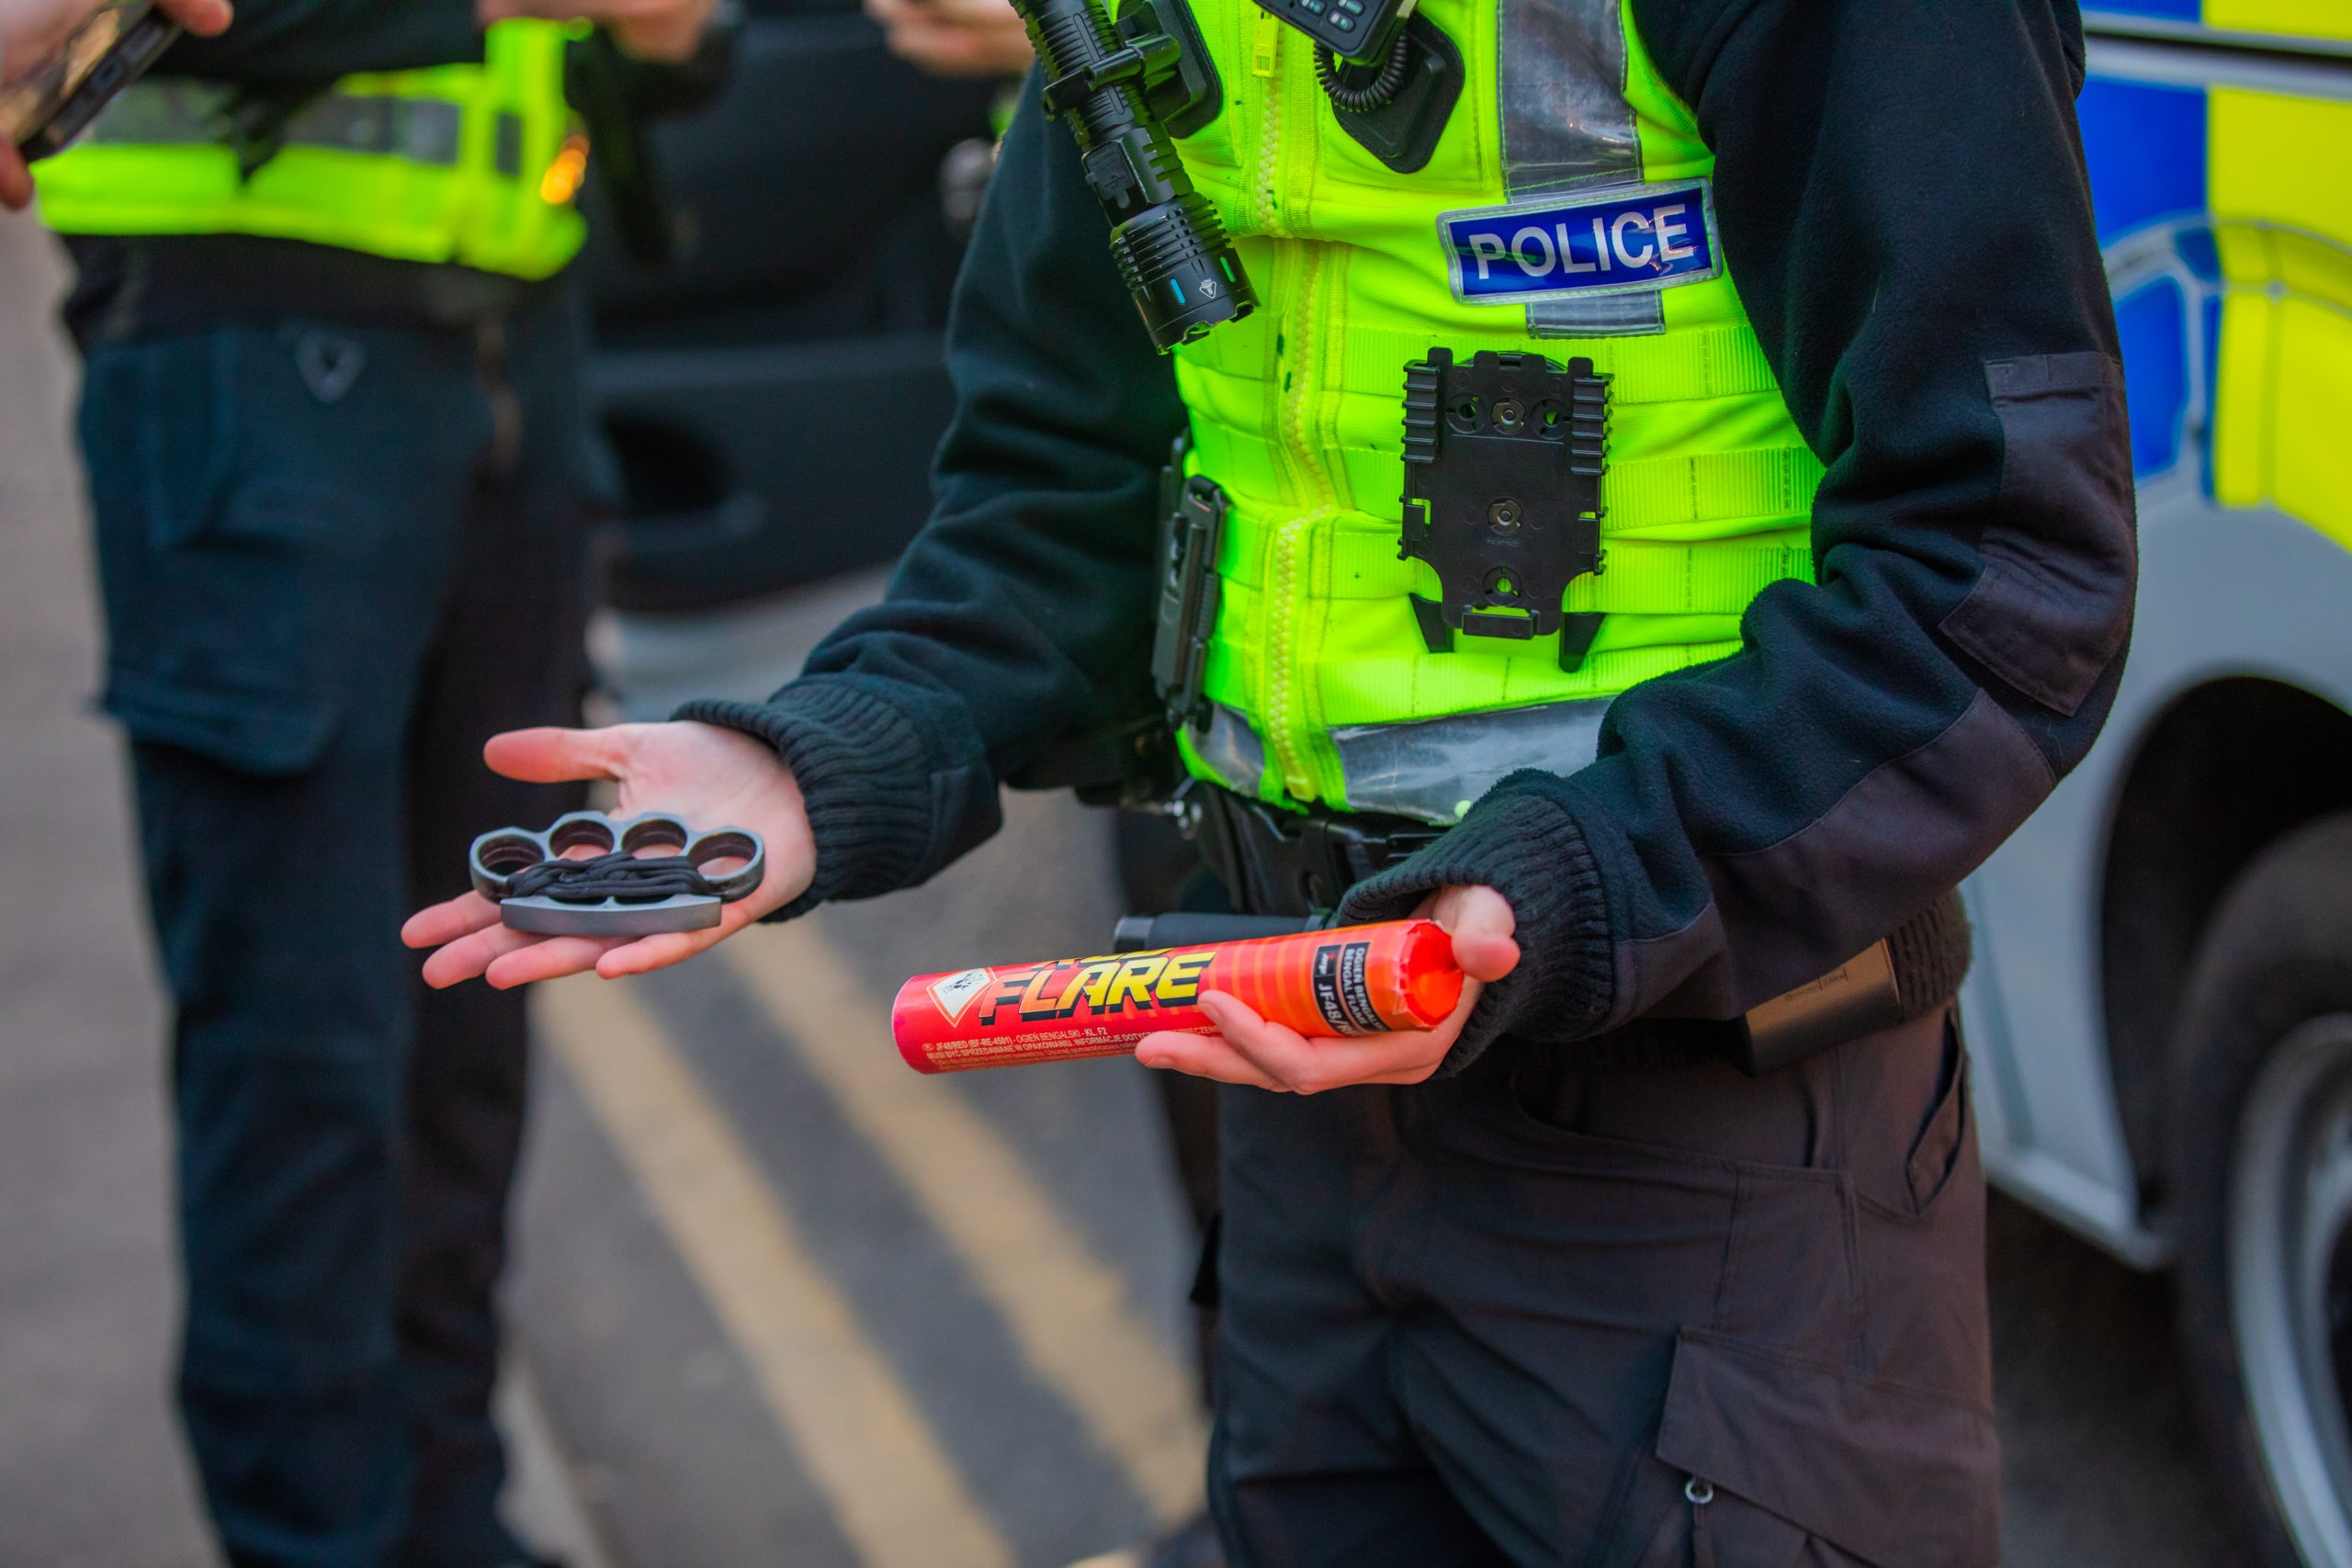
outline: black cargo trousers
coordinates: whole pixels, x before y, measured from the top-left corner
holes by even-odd
[[[447,328],[282,319],[90,345],[81,417],[109,641],[105,705],[129,733],[147,889],[175,1013],[172,1068],[186,1314],[179,1404],[212,1519],[236,1568],[490,1568],[523,1558],[493,1511],[504,1468],[489,1407],[499,1348],[494,1303],[526,1102],[524,998],[475,985],[431,993],[396,935],[407,910],[462,890],[469,836],[511,821],[543,822],[578,802],[578,791],[505,782],[481,766],[481,741],[501,728],[576,721],[584,672],[585,520],[598,485],[581,394],[578,330],[567,304],[549,299],[517,313]]]
[[[1238,1568],[1991,1568],[2000,1556],[1983,1239],[1984,1187],[1967,1098],[1964,1052],[1947,1011],[1836,1048],[1760,1080],[1724,1066],[1577,1072],[1564,1055],[1499,1045],[1461,1077],[1408,1088],[1364,1087],[1307,1098],[1222,1089],[1217,1415],[1210,1464],[1211,1508]]]

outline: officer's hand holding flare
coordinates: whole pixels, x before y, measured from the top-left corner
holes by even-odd
[[[1487,983],[1503,979],[1517,966],[1520,956],[1512,911],[1501,894],[1484,886],[1453,886],[1436,892],[1415,911],[1416,917],[1433,919],[1453,937],[1454,957],[1465,975],[1462,996],[1451,1015],[1434,1030],[1312,1039],[1280,1024],[1269,1022],[1231,996],[1207,991],[1199,1004],[1221,1027],[1216,1036],[1158,1032],[1138,1043],[1135,1055],[1143,1065],[1279,1092],[1307,1094],[1362,1084],[1419,1084],[1433,1076],[1461,1033]]]
[[[592,731],[541,728],[499,735],[485,746],[485,760],[497,773],[530,783],[610,780],[618,786],[618,818],[660,809],[695,824],[729,824],[759,834],[766,844],[767,870],[760,886],[744,898],[725,904],[716,927],[632,939],[535,935],[504,926],[498,905],[473,891],[418,912],[403,927],[402,940],[413,948],[438,948],[424,964],[424,978],[437,989],[480,976],[500,988],[593,970],[609,979],[681,963],[787,903],[809,886],[815,870],[815,851],[798,786],[771,749],[744,735],[700,723],[628,724]]]

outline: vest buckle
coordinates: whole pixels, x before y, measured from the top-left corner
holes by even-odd
[[[1408,364],[1405,406],[1405,482],[1399,558],[1426,561],[1439,575],[1440,599],[1409,595],[1426,646],[1433,655],[1453,651],[1453,635],[1524,641],[1558,634],[1560,668],[1579,669],[1605,617],[1598,612],[1566,612],[1564,599],[1574,579],[1603,570],[1601,484],[1606,467],[1609,382],[1586,357],[1572,360],[1565,369],[1539,354],[1483,351],[1457,365],[1450,350],[1433,346],[1426,359]]]

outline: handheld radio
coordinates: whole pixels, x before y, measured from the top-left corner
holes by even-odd
[[[1416,0],[1256,0],[1261,7],[1311,37],[1330,54],[1355,64],[1376,64],[1389,58],[1399,32],[1415,10]]]

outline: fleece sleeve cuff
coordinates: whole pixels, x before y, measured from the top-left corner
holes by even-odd
[[[848,682],[815,677],[786,686],[767,702],[702,700],[682,705],[673,717],[731,728],[765,741],[775,749],[799,785],[818,852],[815,874],[808,890],[770,918],[791,919],[828,900],[877,896],[912,883],[927,859],[934,829],[928,761],[920,734],[906,714],[886,700]]]
[[[1457,826],[1419,852],[1352,887],[1341,904],[1340,919],[1351,923],[1408,917],[1428,894],[1448,886],[1486,886],[1502,894],[1513,910],[1521,959],[1511,975],[1487,987],[1440,1072],[1442,1077],[1460,1072],[1502,1035],[1560,1043],[1593,1034],[1609,1016],[1614,1000],[1612,946],[1600,867],[1582,830],[1560,803],[1539,795],[1505,793],[1508,782],[1482,800]]]

